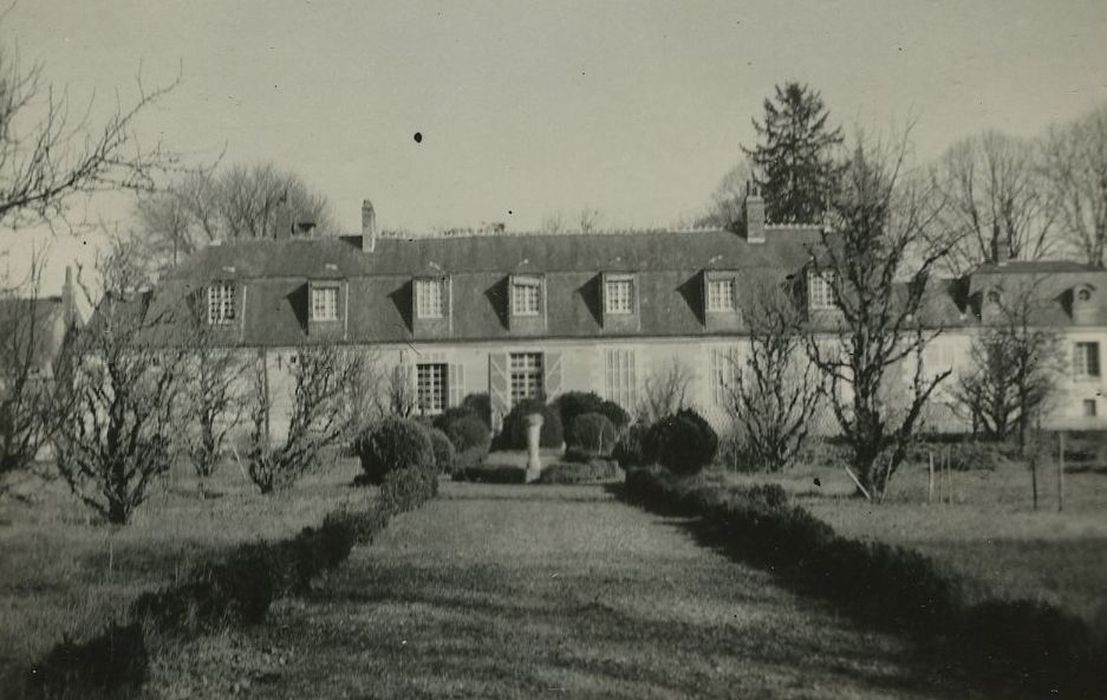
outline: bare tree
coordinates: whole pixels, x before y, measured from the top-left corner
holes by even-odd
[[[170,469],[171,449],[169,435],[173,434],[173,405],[181,387],[182,353],[161,342],[165,319],[150,294],[136,289],[133,254],[117,243],[100,269],[103,276],[104,296],[88,325],[79,335],[58,369],[58,391],[70,393],[72,409],[59,423],[55,442],[58,471],[79,498],[113,524],[126,524],[136,508],[146,500],[152,481]]]
[[[547,234],[559,234],[565,232],[567,228],[564,215],[559,210],[545,216],[540,223],[540,232]]]
[[[1035,163],[1035,149],[1031,144],[995,131],[989,131],[957,143],[944,154],[932,173],[935,188],[945,201],[939,225],[932,234],[939,249],[949,248],[947,263],[955,274],[964,274],[999,254],[1012,258],[1035,260],[1048,255],[1054,247],[1053,227],[1054,211],[1050,203],[1046,183]]]
[[[57,91],[44,80],[42,64],[23,67],[15,51],[0,48],[0,226],[13,229],[25,226],[65,222],[73,197],[111,190],[148,191],[154,189],[156,177],[175,166],[176,157],[157,143],[144,147],[134,130],[138,119],[177,85],[177,80],[149,91],[138,79],[138,97],[130,107],[120,106],[103,124],[95,125],[91,117],[93,102],[82,110],[73,105],[64,91]]]
[[[754,458],[770,471],[777,471],[788,465],[801,449],[808,435],[822,393],[821,380],[818,371],[804,353],[808,331],[806,320],[796,305],[790,290],[767,276],[756,276],[743,292],[743,317],[749,329],[749,348],[743,361],[735,360],[735,382],[730,391],[730,409],[744,428],[746,445]]]
[[[823,231],[819,248],[813,252],[811,275],[831,286],[834,309],[815,321],[832,332],[829,340],[812,335],[807,352],[828,382],[829,402],[852,454],[852,464],[865,491],[873,497],[882,497],[891,478],[903,460],[923,408],[937,386],[951,373],[925,374],[921,357],[924,347],[942,331],[940,327],[927,327],[927,292],[932,269],[948,250],[942,247],[932,250],[908,270],[905,257],[925,239],[940,210],[928,186],[902,177],[908,145],[906,134],[891,146],[869,144],[859,136],[853,156],[843,174],[840,190],[831,201],[833,232]],[[901,410],[893,410],[885,403],[890,379],[905,362],[913,365],[912,379]]]
[[[1068,125],[1051,129],[1047,134],[1042,149],[1042,166],[1049,185],[1061,235],[1080,252],[1086,262],[1102,269],[1105,264],[1104,254],[1107,243],[1107,105],[1104,105]]]
[[[393,367],[387,378],[387,394],[389,401],[389,413],[402,417],[411,417],[419,408],[412,372],[415,370],[411,365],[400,364]]]
[[[598,209],[588,206],[584,206],[579,213],[578,219],[579,231],[584,234],[598,232],[602,218],[602,214]]]
[[[334,232],[335,228],[328,201],[324,196],[315,192],[296,174],[279,170],[275,165],[267,163],[250,166],[236,165],[220,171],[196,170],[185,174],[164,190],[140,199],[136,210],[149,252],[158,259],[173,262],[214,241],[273,238],[281,225],[312,221],[322,233]]]
[[[722,177],[711,198],[703,215],[695,219],[693,223],[697,226],[710,226],[722,228],[730,228],[743,219],[743,210],[747,183],[752,180],[753,166],[744,157]]]
[[[63,305],[61,318],[56,318],[56,310],[50,302],[40,298],[39,283],[45,258],[37,254],[33,256],[27,284],[0,290],[0,494],[6,489],[6,476],[14,472],[25,470],[53,437],[59,422],[66,412],[63,406],[55,405],[65,397],[56,395],[53,374],[53,354],[68,337],[71,328]],[[59,330],[64,337],[54,337]]]
[[[983,327],[970,346],[970,367],[959,378],[951,393],[955,402],[971,419],[974,427],[990,438],[1004,440],[1014,432],[1018,438],[1020,450],[1025,450],[1028,434],[1035,420],[1040,418],[1056,388],[1058,375],[1063,366],[1060,337],[1056,330],[1042,325],[1040,313],[1044,305],[1040,290],[1042,277],[1021,283],[1010,282],[988,291],[984,302]]]
[[[292,367],[292,398],[288,429],[283,441],[274,440],[271,433],[271,416],[274,405],[270,380],[267,354],[261,350],[253,368],[253,399],[247,461],[249,475],[264,495],[291,487],[301,476],[314,466],[322,450],[350,438],[358,423],[357,396],[366,389],[359,383],[364,379],[366,357],[356,351],[342,349],[332,346],[305,346],[300,348]]]
[[[212,476],[224,452],[228,436],[240,425],[247,401],[240,388],[241,374],[245,367],[235,348],[223,345],[202,314],[193,314],[189,329],[189,341],[185,343],[187,353],[186,366],[191,377],[184,390],[184,421],[187,425],[185,443],[198,477],[204,478]]]
[[[674,414],[689,405],[687,394],[693,377],[691,369],[680,359],[675,357],[647,377],[644,382],[642,399],[638,408],[638,420],[650,425],[663,418]]]

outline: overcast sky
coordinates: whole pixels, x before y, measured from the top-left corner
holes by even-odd
[[[505,220],[512,229],[532,229],[551,211],[596,207],[608,223],[643,225],[668,223],[699,208],[753,136],[750,120],[776,83],[797,79],[821,90],[835,120],[877,129],[918,117],[914,138],[918,157],[930,159],[958,138],[992,127],[1027,137],[1107,100],[1107,1],[1063,2],[683,2],[400,3],[275,1],[161,2],[150,0],[21,0],[0,25],[6,40],[16,42],[24,61],[43,61],[47,79],[79,98],[96,91],[101,107],[132,96],[139,67],[149,85],[170,80],[183,65],[183,82],[166,102],[142,122],[143,133],[203,159],[226,149],[227,162],[271,161],[295,171],[330,198],[340,225],[356,232],[362,198],[372,198],[382,226],[414,229]],[[64,258],[80,245],[55,243],[56,257]]]

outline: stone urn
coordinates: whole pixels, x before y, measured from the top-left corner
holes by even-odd
[[[541,458],[539,450],[541,429],[544,422],[544,416],[540,413],[531,413],[525,417],[527,429],[527,442],[528,456],[526,474],[526,479],[528,483],[538,479],[542,469]]]

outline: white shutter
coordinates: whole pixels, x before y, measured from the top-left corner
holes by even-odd
[[[465,383],[464,365],[460,363],[449,364],[447,377],[449,396],[448,402],[449,407],[455,407],[460,406],[466,394]]]
[[[562,354],[558,352],[546,352],[543,358],[544,370],[544,398],[547,402],[557,397],[562,392]]]

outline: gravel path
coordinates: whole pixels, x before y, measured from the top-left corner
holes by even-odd
[[[161,697],[217,696],[236,689],[251,697],[763,697],[964,697],[963,687],[938,686],[905,641],[860,629],[820,604],[783,591],[765,574],[696,544],[680,520],[661,518],[620,503],[600,487],[499,486],[449,483],[438,500],[396,519],[372,546],[356,548],[349,561],[307,597],[278,603],[263,627],[192,642],[156,668],[149,690]]]

